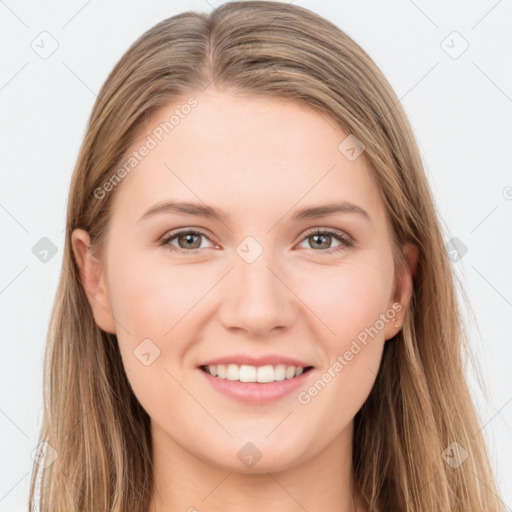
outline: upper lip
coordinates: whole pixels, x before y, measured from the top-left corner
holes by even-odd
[[[200,366],[206,366],[222,364],[231,364],[255,366],[276,365],[283,364],[289,366],[303,367],[305,368],[311,365],[297,359],[282,355],[276,354],[271,354],[257,357],[246,354],[232,354],[232,355],[215,358],[202,363]]]

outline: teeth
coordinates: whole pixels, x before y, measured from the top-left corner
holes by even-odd
[[[226,365],[219,364],[217,367],[218,377],[224,379],[227,377]],[[206,368],[208,369],[209,367],[207,366]]]
[[[238,373],[239,375],[239,380],[242,382],[256,382],[257,376],[257,371],[256,367],[252,366],[242,365],[244,366],[241,366]],[[236,368],[236,365],[232,365],[235,366]]]
[[[294,377],[296,372],[296,367],[294,366],[287,366],[285,371],[285,375],[286,379],[289,379]]]
[[[205,366],[206,370],[213,376],[228,380],[244,382],[255,382],[266,383],[293,378],[302,374],[305,368],[301,367],[289,366],[282,364],[273,366],[268,365],[257,367],[248,365],[226,364]]]
[[[237,365],[232,364],[228,364],[227,367],[227,371],[226,378],[229,380],[239,380],[239,370],[237,366]]]
[[[286,366],[281,364],[282,365],[278,365],[273,368],[274,372],[274,380],[280,381],[285,379],[286,370]]]

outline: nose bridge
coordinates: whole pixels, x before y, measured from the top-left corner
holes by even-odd
[[[235,259],[235,273],[234,277],[236,290],[236,295],[240,303],[245,303],[245,308],[247,312],[252,311],[255,313],[259,310],[261,313],[265,310],[275,310],[279,304],[277,295],[282,291],[277,288],[281,285],[274,274],[270,269],[276,266],[273,255],[273,251],[269,248],[264,249],[262,245],[252,237],[248,237],[236,249],[237,256]]]
[[[290,323],[292,307],[290,301],[292,294],[282,282],[276,270],[277,264],[272,249],[263,247],[262,243],[249,235],[237,246],[233,261],[233,269],[228,280],[226,294],[223,302],[224,314],[223,318],[226,327],[237,327],[242,328],[254,334],[262,334],[276,327],[281,327]]]

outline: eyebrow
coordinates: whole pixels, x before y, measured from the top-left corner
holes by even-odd
[[[165,213],[172,213],[185,214],[226,221],[228,217],[225,212],[208,205],[186,202],[164,201],[155,204],[141,216],[138,222],[158,214]],[[321,217],[331,215],[337,213],[345,213],[358,214],[371,223],[371,217],[363,208],[347,201],[341,201],[315,206],[305,208],[294,213],[290,220],[297,221]]]

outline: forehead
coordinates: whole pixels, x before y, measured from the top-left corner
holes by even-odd
[[[128,155],[145,145],[152,147],[123,180],[116,193],[114,210],[121,208],[132,221],[139,218],[147,208],[170,197],[184,201],[201,202],[243,215],[257,214],[263,208],[273,208],[276,214],[287,211],[295,205],[302,206],[319,202],[350,201],[375,214],[383,214],[378,193],[362,156],[350,161],[339,145],[349,136],[330,117],[300,103],[281,98],[244,95],[216,91],[186,96],[158,110],[140,128]]]

